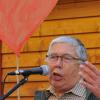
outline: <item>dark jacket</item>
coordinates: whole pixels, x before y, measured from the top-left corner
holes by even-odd
[[[99,99],[92,93],[88,96],[87,100],[100,100],[100,99]]]
[[[49,91],[45,90],[43,91],[36,91],[34,98],[34,100],[48,100],[49,96],[50,98],[51,93]],[[99,99],[92,93],[88,92],[86,97],[87,99],[88,100],[100,100],[100,99]]]

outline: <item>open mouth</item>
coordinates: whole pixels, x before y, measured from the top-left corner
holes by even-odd
[[[52,80],[58,81],[62,80],[62,76],[63,77],[61,74],[54,72],[53,73],[52,78],[54,79]]]
[[[59,73],[53,72],[53,75],[61,76]]]

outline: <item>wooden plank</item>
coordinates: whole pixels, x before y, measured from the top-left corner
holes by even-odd
[[[49,84],[48,82],[29,82],[25,84],[19,88],[20,90],[20,96],[34,96],[35,91],[38,90],[47,88]],[[6,94],[8,90],[14,87],[16,83],[6,83],[5,85],[5,89],[4,90]],[[13,92],[10,96],[17,96],[17,92],[16,94],[17,91]],[[24,92],[23,93],[23,91],[24,91]]]
[[[70,3],[83,2],[89,2],[90,1],[90,2],[95,0],[60,0],[58,2],[58,4],[65,4]],[[94,1],[98,1],[100,0],[96,0]]]
[[[40,27],[39,27],[34,31],[32,32],[32,36],[36,36],[34,37],[39,36],[40,36]]]
[[[89,61],[91,61],[93,63],[100,64],[100,59],[97,58],[100,58],[100,48],[98,49],[90,50],[88,51],[89,57]]]
[[[58,3],[56,4],[63,4],[75,2],[75,0],[58,0]]]
[[[41,45],[41,41],[40,37],[35,38],[34,36],[34,38],[30,38],[28,41],[26,46],[24,47],[28,49],[24,50],[25,51],[40,51],[41,50],[40,45]]]
[[[100,0],[75,0],[75,2],[87,2],[96,1],[100,1]]]
[[[100,64],[96,64],[96,66],[100,71]]]
[[[58,0],[58,4],[65,4],[70,3],[83,2],[90,2],[94,0]],[[98,1],[100,0],[96,0],[94,1]]]
[[[20,55],[19,60],[19,66],[25,66],[23,67],[33,66],[37,66],[41,65],[41,57],[40,53],[36,52],[34,53],[24,53]],[[16,67],[16,55],[14,54],[9,54],[7,55],[3,55],[2,58],[2,64],[3,68],[12,67]]]
[[[22,48],[21,53],[23,51],[23,52],[30,51],[31,48],[31,51],[39,51],[40,50],[41,40],[39,37],[29,38],[25,45],[24,48]],[[10,53],[13,52],[10,50],[10,48],[8,48],[8,46],[3,43],[3,45],[2,45],[2,53]],[[30,45],[32,45],[30,46]],[[31,47],[31,46],[33,46]],[[29,46],[30,46],[30,47]]]
[[[85,46],[86,48],[90,49],[95,48],[93,49],[98,48],[100,47],[99,39],[100,41],[100,33],[90,33],[92,34],[88,33],[90,34],[85,34],[73,35],[75,37],[81,40]]]
[[[33,99],[34,97],[33,96],[29,96],[25,97],[27,96],[23,97],[21,95],[20,99],[21,97],[21,100],[35,100]],[[9,97],[5,100],[17,100],[19,98],[15,97]]]
[[[91,33],[91,34],[77,34],[75,35],[73,34],[73,35],[69,35],[69,36],[72,36],[75,37],[81,40],[85,44],[86,48],[97,48],[100,47],[100,42],[99,41],[100,41],[100,33],[96,33],[96,34],[95,33]],[[42,39],[41,51],[47,50],[48,49],[49,44],[51,42],[51,40],[58,36],[49,36],[49,37],[43,37],[43,38],[41,38]],[[66,35],[66,34],[65,35]],[[67,35],[68,36],[68,35]],[[43,45],[43,46],[42,46]]]
[[[85,18],[71,19],[56,20],[49,21],[45,21],[41,26],[41,35],[43,36],[54,35],[69,34],[84,33],[88,33],[92,32],[92,33],[94,32],[95,33],[100,31],[100,17],[94,17],[92,18]]]
[[[87,17],[92,16],[99,16],[100,14],[100,1],[98,0],[92,0],[89,2],[82,2],[76,1],[75,3],[75,0],[74,1],[73,3],[64,4],[60,5],[56,5],[55,9],[53,9],[53,10],[50,14],[46,20],[60,19],[71,18]]]
[[[96,58],[96,63],[100,63],[100,49],[96,50],[95,51],[95,55],[96,53],[95,60]]]
[[[49,44],[53,38],[58,37],[56,36],[48,36],[46,37],[37,37],[39,38],[34,37],[29,39],[26,45],[24,50],[22,51],[25,52],[29,52],[32,51],[30,52],[37,51],[42,51],[47,50],[47,49],[49,45]],[[68,35],[76,37],[82,40],[82,41],[86,46],[88,48],[95,48],[100,47],[100,41],[99,43],[100,37],[100,33],[90,33],[86,34],[69,34]],[[2,51],[4,54],[7,53],[11,53],[8,48],[7,48],[4,46],[3,45]],[[63,34],[66,35],[67,35],[67,34]],[[54,35],[56,35],[55,33]]]

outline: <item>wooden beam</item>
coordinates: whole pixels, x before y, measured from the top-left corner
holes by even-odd
[[[95,1],[99,1],[97,0],[58,0],[58,4],[62,4],[73,3],[80,2],[84,2]]]
[[[94,0],[93,2],[93,0],[90,2],[74,2],[66,4],[64,3],[60,5],[57,5],[50,14],[46,20],[62,19],[64,19],[71,18],[69,19],[74,18],[87,17],[100,16],[100,1],[96,1]]]

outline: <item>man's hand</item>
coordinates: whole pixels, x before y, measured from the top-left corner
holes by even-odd
[[[81,77],[83,77],[84,80],[83,80],[82,84],[88,88],[93,94],[99,98],[100,98],[100,70],[97,69],[96,66],[87,61],[86,62],[80,65],[80,70],[79,75],[80,73]]]

